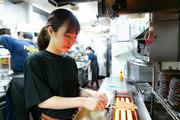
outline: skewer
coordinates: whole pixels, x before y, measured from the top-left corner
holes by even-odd
[[[122,109],[121,112],[121,120],[126,120],[126,114],[125,109]],[[122,99],[120,100],[124,102],[124,98],[120,98]]]
[[[131,103],[127,103],[123,101],[119,101],[116,105],[115,103],[113,107],[114,109],[123,110],[121,109],[129,110],[133,110],[137,109],[137,106],[135,104]],[[110,108],[110,106],[109,106],[105,108]]]
[[[115,110],[115,119],[113,120],[119,120],[120,110],[116,109]],[[120,101],[119,97],[117,97],[115,102],[116,104]]]
[[[130,120],[134,120],[132,118],[132,114],[131,110],[127,110],[127,119]],[[130,103],[129,99],[127,98],[126,97],[126,102],[129,103]]]

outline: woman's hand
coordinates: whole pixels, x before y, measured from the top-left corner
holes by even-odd
[[[88,66],[86,66],[82,69],[86,71],[88,68]]]
[[[89,110],[91,111],[98,110],[104,110],[107,103],[105,103],[107,102],[103,100],[105,99],[99,98],[90,97],[86,98],[86,100],[84,102],[84,107]]]
[[[94,91],[93,95],[92,96],[98,99],[107,103],[108,101],[108,99],[105,93],[101,93]]]
[[[83,96],[85,100],[81,101],[85,103],[84,104],[83,107],[87,108],[87,109],[92,111],[93,110],[100,110],[104,109],[107,104],[108,104],[108,100],[106,94],[104,93],[102,93],[95,91],[87,89],[80,88],[80,92],[81,90],[80,95],[82,98]]]
[[[98,92],[97,97],[99,100],[104,102],[106,106],[108,102],[108,99],[105,93],[99,93]]]

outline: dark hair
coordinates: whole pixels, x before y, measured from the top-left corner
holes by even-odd
[[[91,47],[89,45],[86,49],[86,50],[90,50],[93,51]]]
[[[51,26],[54,32],[57,32],[60,27],[66,22],[68,22],[68,28],[66,32],[66,33],[70,32],[74,32],[78,34],[80,30],[80,25],[77,19],[73,14],[73,13],[67,10],[63,9],[57,9],[55,10],[51,13],[50,14],[48,17],[47,21],[46,26],[43,27],[40,32],[37,39],[38,39],[38,48],[39,50],[43,50],[47,48],[49,44],[50,38],[50,37],[47,32],[47,27],[50,26]]]
[[[20,34],[21,33],[25,34],[24,33],[20,31],[18,32],[17,33],[18,37]]]

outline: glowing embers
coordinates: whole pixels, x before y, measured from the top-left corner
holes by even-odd
[[[114,116],[114,120],[138,120],[137,117],[135,108],[136,109],[137,109],[136,105],[134,105],[131,97],[129,96],[116,96],[115,99],[114,110],[114,114],[113,112]]]

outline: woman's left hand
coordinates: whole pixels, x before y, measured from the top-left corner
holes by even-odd
[[[108,99],[105,93],[98,93],[98,92],[93,96],[95,97],[101,101],[106,105],[108,103]]]

